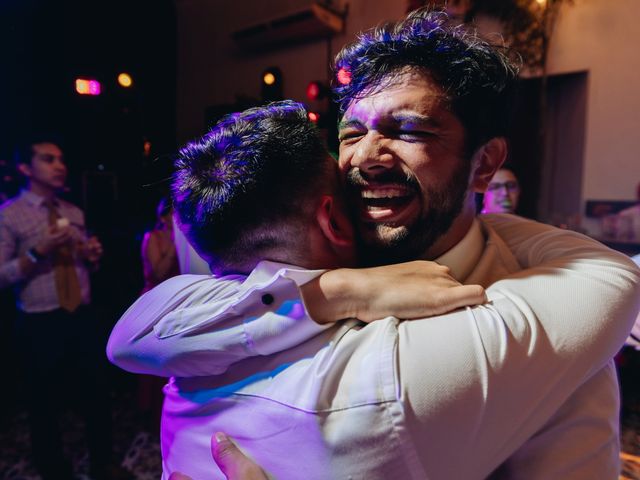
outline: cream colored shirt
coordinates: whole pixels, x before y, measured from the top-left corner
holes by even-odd
[[[324,329],[312,323],[298,299],[297,287],[318,273],[263,262],[247,279],[188,276],[172,278],[137,301],[122,317],[109,340],[108,354],[114,363],[130,371],[159,374],[196,375],[220,373],[214,377],[172,379],[167,387],[162,426],[163,479],[176,470],[198,479],[223,478],[210,456],[210,436],[222,429],[275,478],[454,479],[509,478],[616,479],[618,473],[617,386],[611,359],[627,335],[638,308],[639,270],[624,257],[580,235],[510,216],[493,216],[482,219],[483,236],[478,225],[443,258],[454,272],[470,272],[462,281],[486,285],[490,303],[423,320],[400,322],[391,317],[368,325],[352,320]]]

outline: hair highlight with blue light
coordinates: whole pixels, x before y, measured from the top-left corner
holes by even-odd
[[[323,142],[302,105],[291,101],[282,101],[232,114],[223,119],[202,138],[188,144],[179,151],[172,183],[174,206],[181,227],[198,252],[209,262],[213,271],[218,272],[251,268],[252,260],[266,250],[287,247],[293,242],[300,242],[302,228],[310,221],[312,205],[335,179],[335,172]]]
[[[342,113],[354,102],[393,83],[397,76],[409,70],[424,72],[440,86],[447,97],[451,108],[466,129],[467,154],[471,152],[493,137],[504,136],[509,125],[512,100],[519,68],[516,62],[509,59],[507,50],[503,47],[491,45],[463,26],[452,26],[446,12],[424,8],[413,12],[401,21],[386,24],[361,33],[354,42],[344,47],[335,58],[334,72],[347,72],[351,75],[348,83],[334,82],[334,91]]]

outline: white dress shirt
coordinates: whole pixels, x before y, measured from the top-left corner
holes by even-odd
[[[640,350],[640,311],[633,326],[629,336],[625,342],[625,345],[631,346],[635,348],[636,350]],[[630,258],[640,267],[640,254],[638,254]]]
[[[211,274],[211,270],[205,260],[200,257],[183,233],[175,216],[171,218],[174,224],[173,232],[173,236],[180,272],[184,274]]]
[[[640,272],[627,258],[581,235],[511,216],[495,215],[476,223],[465,239],[439,260],[463,276],[460,280],[487,286],[488,304],[422,320],[399,322],[392,317],[365,325],[352,319],[326,328],[313,324],[299,299],[297,287],[319,273],[264,262],[248,277],[181,276],[169,280],[139,299],[118,322],[109,341],[108,354],[113,363],[133,372],[186,376],[220,374],[214,377],[173,378],[167,387],[162,424],[163,479],[176,470],[197,479],[224,478],[210,456],[210,436],[218,430],[230,434],[245,451],[276,478],[451,479],[511,478],[616,479],[618,474],[618,398],[615,372],[610,360],[625,339],[638,309]]]

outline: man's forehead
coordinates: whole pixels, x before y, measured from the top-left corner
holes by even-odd
[[[57,156],[62,155],[62,150],[56,144],[49,142],[44,142],[40,143],[32,144],[32,149],[35,154],[44,154],[55,155]]]
[[[515,174],[510,170],[508,169],[498,169],[492,179],[492,181],[502,179],[515,180],[516,178]]]
[[[433,96],[428,101],[425,97],[422,102],[402,101],[398,98],[384,99],[377,103],[376,99],[355,105],[346,111],[339,124],[339,129],[356,128],[364,126],[371,128],[386,126],[390,127],[403,125],[408,126],[418,126],[433,127],[442,125],[451,114],[447,104],[442,96]]]
[[[378,121],[393,122],[414,121],[420,119],[428,122],[439,110],[448,110],[449,99],[438,84],[431,79],[429,75],[411,71],[400,74],[382,82],[381,84],[364,90],[350,103],[342,119],[342,123]]]

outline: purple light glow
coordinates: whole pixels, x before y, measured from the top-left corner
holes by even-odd
[[[95,80],[90,80],[89,83],[89,94],[94,95],[100,95],[101,91],[101,86],[99,82]]]

